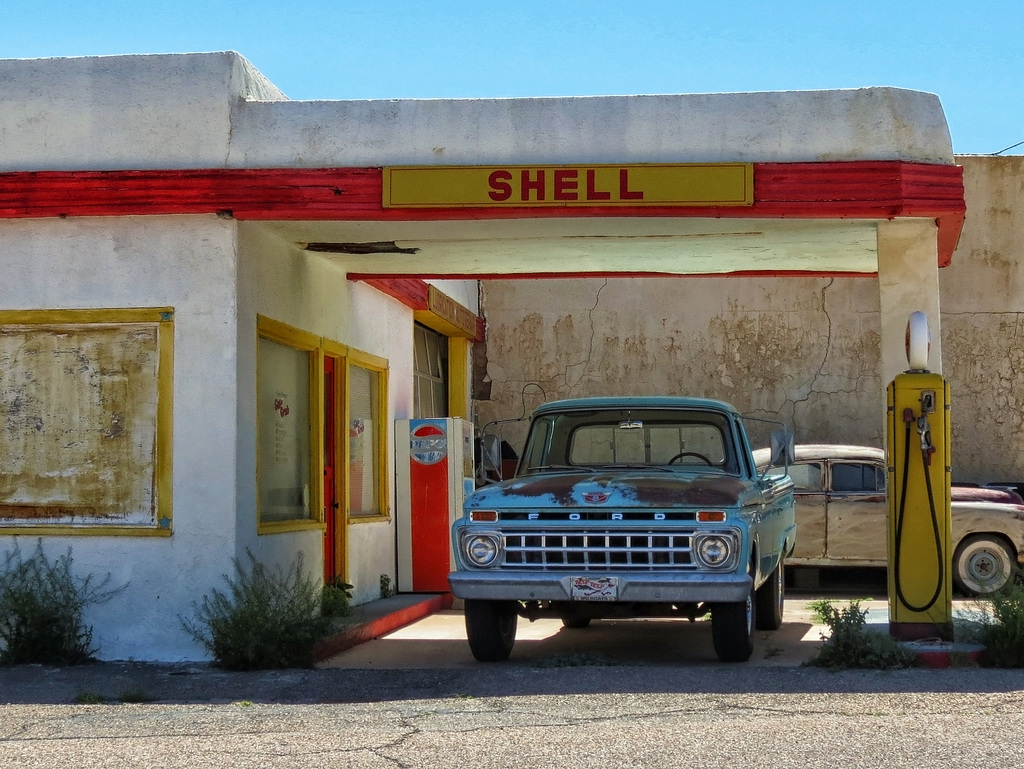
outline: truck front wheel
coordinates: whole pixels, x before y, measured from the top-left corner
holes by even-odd
[[[464,609],[467,637],[472,654],[478,661],[487,662],[503,661],[508,658],[515,643],[518,617],[516,603],[511,601],[497,601],[473,599],[466,599]]]
[[[715,604],[711,605],[711,620],[714,649],[719,660],[723,662],[746,662],[753,653],[753,636],[756,619],[755,595],[753,588],[745,601]]]
[[[784,609],[785,591],[783,565],[781,559],[775,569],[756,592],[755,610],[756,616],[756,626],[758,630],[778,630],[782,625]]]

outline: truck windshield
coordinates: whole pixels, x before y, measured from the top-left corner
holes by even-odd
[[[648,410],[611,411],[549,414],[535,419],[527,439],[522,468],[526,472],[555,466],[579,468],[651,466],[681,468],[715,468],[728,473],[739,472],[727,415],[708,411]]]

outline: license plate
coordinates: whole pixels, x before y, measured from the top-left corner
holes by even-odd
[[[618,577],[570,577],[570,596],[571,600],[592,601],[615,601],[618,597]]]

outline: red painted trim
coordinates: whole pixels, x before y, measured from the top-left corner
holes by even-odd
[[[348,280],[356,282],[361,282],[386,294],[397,300],[414,311],[428,310],[428,290],[429,284],[419,275],[404,275],[400,276],[372,274],[348,274]],[[479,316],[475,316],[476,322],[476,334],[472,341],[478,342],[483,341],[485,332],[485,320]],[[454,279],[448,275],[444,275],[437,278]],[[465,279],[477,280],[480,276],[473,276]]]
[[[396,276],[362,275],[357,277],[349,274],[349,280],[362,282],[396,299],[414,311],[426,310],[428,306],[428,284],[418,276]]]
[[[322,641],[315,647],[313,655],[316,661],[325,660],[361,643],[378,638],[438,612],[449,609],[454,605],[454,599],[451,593],[446,592],[439,595],[428,597],[411,605],[403,607],[379,617],[369,619]]]
[[[898,162],[893,160],[813,163],[754,163],[754,204],[746,207],[608,207],[550,208],[498,207],[491,208],[383,209],[381,168],[287,169],[235,169],[17,172],[0,174],[0,218],[193,214],[226,212],[241,220],[299,220],[428,221],[532,218],[657,217],[738,218],[861,218],[930,217],[939,223],[940,267],[949,263],[961,230],[966,209],[961,166]]]

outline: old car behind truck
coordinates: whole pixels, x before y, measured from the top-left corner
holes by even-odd
[[[887,492],[888,468],[884,451],[878,447],[836,444],[811,444],[795,446],[795,459],[787,471],[795,485],[796,512],[800,533],[799,544],[785,565],[800,567],[886,567],[888,563],[887,526],[888,509]],[[954,585],[966,596],[980,596],[1002,589],[1017,573],[1024,560],[1024,504],[1016,492],[991,488],[952,486],[950,502],[953,554],[950,566]],[[760,466],[767,467],[771,452],[760,448],[753,453]]]
[[[554,401],[535,409],[515,477],[480,488],[466,499],[462,516],[452,527],[456,569],[448,578],[454,596],[464,600],[467,637],[473,655],[480,661],[501,661],[512,652],[519,618],[558,617],[569,628],[585,627],[591,620],[615,617],[702,617],[710,612],[715,653],[721,661],[745,661],[751,656],[755,629],[778,629],[784,608],[783,561],[797,542],[792,482],[784,473],[758,474],[742,417],[729,404],[709,399],[673,397],[614,397]],[[784,432],[775,434],[780,457],[792,439]]]

